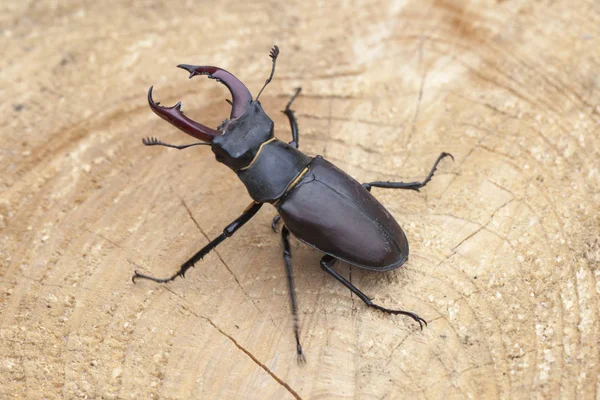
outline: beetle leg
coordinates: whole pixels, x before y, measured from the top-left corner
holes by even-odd
[[[302,88],[298,87],[294,94],[287,104],[285,108],[282,112],[288,117],[292,134],[292,141],[288,143],[296,148],[300,147],[299,146],[299,133],[297,121],[295,117],[294,112],[290,107],[293,102],[300,93]]]
[[[292,104],[301,91],[301,87],[298,87],[293,95],[282,112],[288,117],[292,134],[292,141],[288,143],[297,149],[299,146],[299,133],[297,121],[293,110],[290,108]],[[280,219],[280,215],[275,215],[272,221],[271,227],[274,232],[277,232],[277,224]]]
[[[299,339],[299,324],[298,311],[293,274],[291,262],[291,250],[289,240],[289,232],[287,227],[283,226],[281,234],[283,245],[283,256],[285,264],[287,278],[294,325],[294,332],[297,345],[297,354],[299,363],[304,363],[306,362]]]
[[[272,221],[271,226],[272,230],[276,233],[277,233],[277,225],[279,221],[281,218],[279,214],[278,214],[276,215],[275,215]]]
[[[401,182],[379,181],[372,182],[368,183],[364,183],[363,185],[369,192],[372,187],[388,188],[399,189],[408,189],[417,191],[424,186],[431,180],[440,161],[447,156],[451,157],[454,161],[454,157],[449,153],[444,152],[439,155],[434,164],[430,172],[426,178],[421,182]]]
[[[321,259],[320,263],[322,268],[344,285],[355,294],[368,306],[390,314],[400,314],[408,316],[412,318],[419,323],[422,331],[424,323],[427,327],[427,323],[423,318],[412,312],[401,310],[394,310],[385,308],[373,303],[370,298],[363,293],[350,282],[342,276],[332,269],[333,264],[338,260],[328,254]]]
[[[225,228],[222,234],[205,246],[181,266],[178,272],[168,278],[164,278],[162,279],[139,273],[135,270],[132,280],[134,283],[137,278],[150,280],[159,283],[166,283],[172,281],[180,276],[183,278],[187,270],[191,268],[207,254],[219,244],[232,235],[240,228],[251,219],[252,219],[262,206],[262,203],[251,203],[242,214]]]

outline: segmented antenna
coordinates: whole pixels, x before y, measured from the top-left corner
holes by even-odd
[[[155,137],[148,137],[142,139],[143,144],[147,146],[162,146],[174,148],[179,149],[184,149],[189,147],[203,145],[210,146],[211,144],[212,143],[199,142],[186,145],[174,145],[165,143],[159,140]]]
[[[269,77],[265,82],[264,86],[263,87],[256,98],[256,102],[258,100],[262,92],[265,88],[271,81],[273,77],[275,69],[276,64],[276,60],[279,54],[279,49],[277,45],[274,45],[270,52],[269,56],[272,58],[272,69],[271,73]]]

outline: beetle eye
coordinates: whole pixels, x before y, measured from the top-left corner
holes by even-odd
[[[228,120],[226,126],[225,124],[225,128],[229,131],[233,131],[231,130],[235,129],[238,124],[236,121],[234,121]]]
[[[225,127],[229,121],[229,119],[225,119],[217,128],[217,130],[222,131],[223,131]]]

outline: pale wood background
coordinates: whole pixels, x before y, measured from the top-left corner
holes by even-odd
[[[479,398],[598,398],[600,390],[600,242],[600,139],[600,3],[596,1],[436,1],[306,2],[158,1],[148,3],[65,1],[4,1],[0,6],[1,79],[0,320],[0,398],[241,398],[250,399],[385,398],[446,399]],[[270,231],[270,207],[181,279],[167,286],[129,281],[134,269],[167,276],[243,210],[250,200],[239,180],[204,147],[182,151],[142,147],[140,137],[153,134],[168,142],[187,143],[189,139],[150,112],[145,91],[154,84],[156,99],[170,105],[181,99],[189,116],[215,127],[228,113],[226,88],[202,77],[190,81],[177,63],[210,64],[229,69],[256,94],[270,71],[269,48],[276,43],[282,50],[275,79],[261,99],[281,138],[289,138],[288,122],[280,112],[296,85],[305,90],[295,105],[301,129],[301,148],[310,155],[322,154],[360,180],[422,178],[440,151],[453,152],[457,162],[444,161],[430,185],[420,193],[373,189],[404,227],[411,244],[411,258],[403,269],[379,275],[340,265],[339,270],[383,306],[411,309],[430,321],[422,333],[410,319],[372,312],[317,266],[321,254],[293,240],[293,253],[307,366],[297,366],[279,237]]]

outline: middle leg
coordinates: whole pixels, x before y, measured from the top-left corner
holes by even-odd
[[[281,234],[283,245],[283,256],[285,264],[290,300],[293,317],[295,339],[297,344],[297,350],[298,362],[306,362],[299,339],[299,326],[298,309],[295,290],[291,260],[291,250],[289,240],[289,232],[287,227],[283,226]]]

